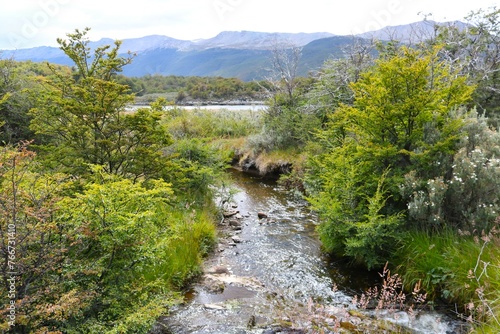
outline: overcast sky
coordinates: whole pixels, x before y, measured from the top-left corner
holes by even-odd
[[[154,34],[189,40],[213,37],[222,31],[237,31],[244,30],[268,32],[329,32],[334,34],[345,35],[375,30],[388,26],[410,23],[422,20],[425,14],[432,14],[432,19],[438,21],[462,20],[471,10],[486,9],[496,4],[497,1],[485,0],[464,1],[430,0],[285,0],[153,0],[125,1],[87,0],[4,0],[0,8],[0,49],[17,49],[44,45],[57,46],[56,39],[62,37],[78,28],[91,27],[90,38],[96,40],[105,37],[120,39],[139,37]]]

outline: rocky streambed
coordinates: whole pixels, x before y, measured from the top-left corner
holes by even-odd
[[[235,195],[225,205],[225,216],[219,225],[219,244],[214,253],[206,260],[202,277],[185,295],[185,303],[172,310],[170,314],[159,321],[153,332],[158,333],[226,333],[373,333],[461,333],[461,323],[443,314],[427,311],[409,313],[401,311],[389,310],[368,311],[356,309],[351,298],[365,288],[376,283],[376,277],[367,273],[359,272],[331,261],[323,254],[315,232],[317,219],[304,202],[291,198],[271,181],[267,181],[233,170]]]

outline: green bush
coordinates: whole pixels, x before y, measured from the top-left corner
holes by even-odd
[[[200,272],[201,259],[215,242],[215,227],[207,214],[189,211],[177,205],[170,185],[161,180],[149,181],[147,185],[141,182],[133,183],[129,180],[106,174],[96,167],[96,183],[87,184],[84,193],[64,200],[61,204],[62,210],[58,213],[59,221],[71,227],[75,237],[68,247],[71,260],[66,266],[64,271],[67,281],[63,284],[68,291],[92,290],[87,299],[82,299],[81,308],[87,319],[63,318],[54,321],[65,321],[69,332],[73,327],[102,326],[103,333],[121,328],[118,332],[135,333],[146,332],[159,315],[167,311],[166,306],[179,301],[175,293]]]
[[[315,114],[303,112],[303,109],[297,106],[279,105],[270,105],[262,120],[263,124],[261,131],[248,139],[249,146],[257,152],[284,149],[292,147],[304,147],[307,142],[313,138],[313,133],[321,126],[320,119]]]
[[[441,159],[432,161],[435,177],[427,179],[418,171],[413,171],[405,175],[405,180],[400,186],[401,194],[408,204],[408,215],[410,223],[415,227],[422,229],[438,230],[450,227],[479,233],[483,230],[487,232],[491,229],[500,209],[500,199],[498,195],[500,183],[500,136],[498,132],[488,127],[486,118],[479,117],[473,112],[465,118],[465,126],[460,130],[463,134],[454,154],[445,156]],[[464,117],[459,114],[455,117]]]
[[[439,60],[435,53],[402,47],[391,49],[377,60],[376,65],[368,71],[363,73],[358,81],[350,85],[354,98],[353,105],[340,104],[338,108],[329,115],[329,122],[317,133],[316,138],[322,149],[310,157],[307,179],[307,183],[311,192],[310,200],[318,210],[322,221],[319,232],[326,249],[341,255],[350,257],[371,267],[383,264],[400,238],[399,233],[413,225],[417,218],[422,219],[418,227],[430,228],[437,224],[434,219],[442,225],[451,224],[445,216],[440,222],[440,211],[432,211],[432,201],[442,201],[445,190],[437,187],[446,169],[434,165],[446,162],[455,154],[465,121],[463,117],[452,112],[470,99],[472,88],[467,86],[464,79],[456,76],[445,63]],[[400,188],[405,181],[405,176],[415,176],[419,181],[411,182],[407,179],[405,184],[420,186],[415,192]],[[428,209],[415,215],[412,210],[415,205],[421,206],[421,202],[430,203]],[[423,188],[436,190],[430,199],[422,198],[426,194]],[[415,203],[408,199],[409,195]]]
[[[356,199],[357,195],[353,193],[352,183],[356,182],[357,177],[353,168],[345,174],[338,174],[330,178],[331,174],[325,174],[324,177],[328,178],[321,196],[311,199],[312,204],[319,212],[322,218],[321,223],[318,228],[319,235],[325,249],[340,256],[345,256],[349,257],[359,264],[363,264],[369,269],[376,268],[386,262],[388,256],[400,239],[399,229],[403,222],[403,217],[400,213],[392,214],[384,214],[384,207],[388,198],[384,186],[386,172],[381,176],[376,190],[373,196],[360,203]]]

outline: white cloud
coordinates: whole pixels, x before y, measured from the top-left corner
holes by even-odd
[[[246,30],[276,32],[315,32],[324,31],[336,34],[348,34],[381,28],[385,26],[409,23],[421,20],[419,12],[434,13],[434,19],[439,21],[461,19],[473,9],[486,8],[495,4],[492,0],[475,0],[474,2],[425,0],[353,0],[349,1],[329,0],[312,0],[297,2],[286,0],[148,0],[122,3],[100,0],[18,0],[4,4],[0,13],[0,49],[29,47],[41,45],[55,45],[56,38],[61,37],[77,28],[91,27],[91,40],[106,37],[119,39],[157,34],[183,39],[209,38],[224,30]]]

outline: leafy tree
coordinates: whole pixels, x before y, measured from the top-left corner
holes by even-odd
[[[318,133],[318,139],[326,151],[312,158],[309,183],[313,190],[312,201],[321,213],[323,221],[320,227],[320,234],[328,250],[352,257],[372,267],[385,261],[384,254],[393,247],[398,236],[392,233],[403,222],[401,214],[407,207],[398,191],[404,175],[413,170],[422,175],[428,176],[438,172],[431,162],[445,160],[452,155],[460,137],[459,131],[464,122],[450,117],[450,112],[469,100],[473,89],[465,84],[465,79],[450,71],[445,62],[440,62],[435,53],[427,54],[406,47],[394,48],[390,46],[382,55],[373,69],[362,74],[360,79],[351,85],[354,95],[354,105],[340,105],[331,116],[326,128]]]
[[[102,165],[107,172],[135,178],[156,175],[162,167],[160,148],[170,143],[170,138],[159,125],[160,115],[155,110],[141,109],[133,113],[127,113],[126,108],[134,99],[127,86],[116,82],[115,77],[131,59],[118,56],[120,41],[115,42],[115,47],[105,46],[99,47],[92,51],[88,46],[87,29],[68,35],[69,40],[58,39],[61,49],[76,64],[71,72],[59,72],[49,64],[55,78],[46,78],[43,82],[47,89],[39,97],[36,108],[32,109],[30,113],[33,118],[31,128],[38,134],[43,135],[46,140],[44,149],[60,163],[64,165],[69,172],[81,174],[88,171],[88,164]]]
[[[33,74],[33,66],[29,63],[19,63],[9,59],[0,59],[0,143],[11,143],[15,144],[21,141],[31,139],[33,134],[29,129],[29,124],[30,118],[27,111],[32,107],[32,100],[27,92],[28,88],[34,95],[38,89],[35,83],[30,78]]]
[[[491,125],[498,127],[498,122],[500,118],[500,46],[500,9],[494,7],[473,12],[465,18],[466,27],[457,25],[436,27],[438,34],[436,38],[431,40],[430,44],[444,45],[440,52],[440,56],[454,67],[459,69],[462,74],[468,77],[469,83],[476,85],[477,87],[473,95],[473,104],[481,114],[487,116]]]
[[[147,305],[151,311],[147,316],[136,314],[141,321],[137,322],[135,332],[143,332],[159,315],[171,297],[165,296],[164,302],[157,298],[164,291],[169,291],[171,280],[150,274],[154,265],[162,266],[163,261],[168,261],[167,249],[169,236],[173,234],[172,227],[169,223],[171,208],[172,189],[164,181],[154,181],[148,189],[141,182],[136,183],[105,173],[101,167],[94,167],[95,182],[87,185],[85,191],[74,198],[65,199],[57,216],[60,223],[70,227],[74,232],[68,245],[68,256],[72,259],[65,267],[64,276],[73,278],[62,283],[67,294],[76,293],[80,297],[79,308],[85,320],[74,314],[68,314],[64,317],[53,319],[62,327],[70,328],[74,326],[94,331],[99,328],[102,333],[112,324],[117,325]]]
[[[78,314],[78,309],[72,301],[61,299],[61,273],[67,253],[66,245],[69,229],[53,218],[58,208],[58,203],[70,184],[67,176],[60,174],[51,175],[40,171],[40,166],[36,161],[34,152],[27,150],[26,143],[15,146],[3,146],[0,151],[0,245],[2,282],[0,290],[3,305],[10,305],[11,301],[15,301],[16,312],[15,327],[10,328],[11,332],[30,332],[36,328],[41,328],[47,318],[61,312]],[[8,319],[9,310],[6,306],[2,311],[2,321],[0,327],[4,332],[9,328]],[[57,305],[60,301],[59,310],[46,306],[50,304]]]

